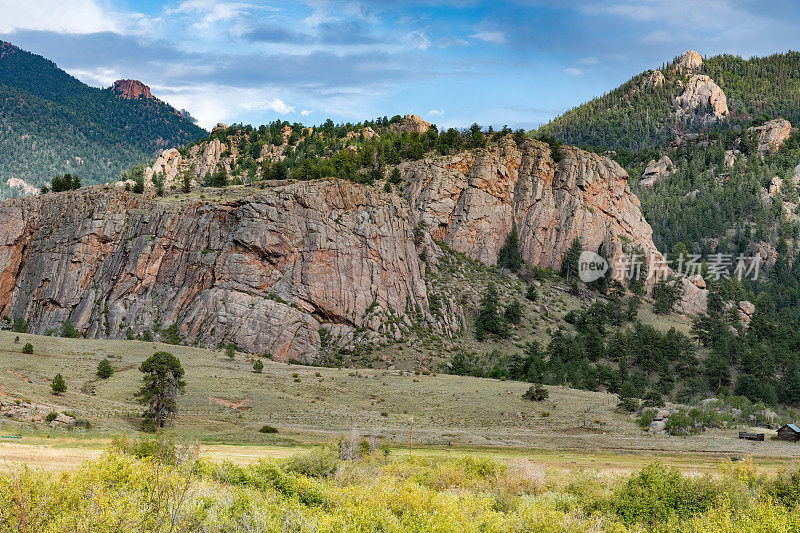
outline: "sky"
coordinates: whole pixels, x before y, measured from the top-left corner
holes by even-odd
[[[800,0],[598,0],[585,2],[574,0],[458,1],[440,0],[308,1],[268,0],[0,0],[0,39],[47,58],[88,85],[107,88],[115,79],[132,78],[149,85],[154,95],[180,109],[187,109],[206,129],[218,122],[260,125],[277,119],[316,125],[330,118],[339,123],[414,113],[442,127],[465,127],[473,124],[532,129],[569,109],[611,90],[639,72],[658,67],[691,48],[706,56],[727,53],[748,57],[800,49]]]

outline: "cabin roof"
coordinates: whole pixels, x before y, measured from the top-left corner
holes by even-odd
[[[794,424],[786,424],[786,425],[781,428],[781,429],[785,428],[789,428],[790,429],[796,433],[800,433],[800,427]]]

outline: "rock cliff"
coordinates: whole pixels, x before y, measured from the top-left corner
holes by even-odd
[[[612,259],[621,260],[623,255],[634,250],[663,259],[652,242],[652,230],[642,216],[639,200],[629,189],[627,173],[613,160],[572,147],[561,147],[561,161],[554,162],[550,147],[544,142],[529,140],[519,146],[507,137],[499,145],[488,150],[464,152],[450,157],[436,157],[399,165],[408,184],[405,191],[413,215],[427,227],[434,239],[442,241],[452,248],[485,263],[494,264],[504,240],[514,221],[518,228],[523,258],[531,264],[560,268],[564,255],[576,237],[585,249],[604,252]]]
[[[26,317],[32,333],[57,329],[66,319],[88,336],[119,338],[151,331],[171,331],[189,343],[212,347],[231,342],[252,353],[270,352],[278,360],[318,361],[325,345],[351,346],[355,343],[400,339],[417,323],[447,336],[464,326],[463,310],[456,301],[444,302],[447,314],[431,313],[425,271],[442,253],[439,242],[484,263],[495,264],[503,240],[516,222],[522,255],[531,264],[558,269],[574,238],[586,249],[601,252],[615,264],[623,264],[626,254],[639,253],[648,261],[663,263],[624,170],[613,160],[572,147],[561,147],[556,157],[547,143],[528,139],[518,145],[509,135],[490,147],[400,163],[402,185],[389,194],[381,188],[332,179],[282,183],[263,189],[242,186],[205,191],[209,199],[195,194],[155,197],[151,191],[136,195],[117,187],[94,187],[0,203],[0,309],[4,317]],[[200,165],[210,151],[217,157],[213,140],[193,148],[184,164]],[[181,154],[171,151],[157,160],[163,173],[171,174]],[[685,298],[699,305],[698,288],[690,283]],[[617,269],[613,277],[624,282],[625,272]]]
[[[407,211],[400,199],[340,180],[297,183],[248,195],[207,202],[200,200],[170,201],[97,187],[0,203],[0,306],[3,316],[26,317],[31,331],[42,334],[68,320],[88,336],[117,338],[177,325],[177,333],[187,341],[210,347],[229,342],[255,353],[271,352],[276,359],[311,361],[318,355],[322,327],[331,338],[352,336],[358,327],[392,336],[398,334],[389,323],[410,325],[410,315],[430,319],[421,262],[413,244]]]

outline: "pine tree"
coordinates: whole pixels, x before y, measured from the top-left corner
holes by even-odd
[[[568,282],[571,280],[572,276],[576,276],[578,273],[578,265],[582,251],[582,246],[579,239],[576,237],[571,244],[571,245],[564,257],[562,264],[562,274],[566,277]]]
[[[98,365],[96,375],[102,379],[106,379],[110,377],[114,372],[113,368],[108,360],[104,358]]]
[[[66,392],[67,388],[66,384],[61,374],[59,372],[55,377],[51,383],[51,387],[53,395],[59,395],[64,392]]]
[[[497,263],[499,266],[507,268],[515,273],[519,271],[523,263],[523,259],[519,249],[519,237],[516,222],[513,222],[511,230],[505,239],[504,243],[499,251]]]
[[[141,387],[135,395],[141,404],[147,407],[144,413],[143,429],[156,430],[166,425],[168,421],[177,414],[177,396],[185,392],[184,370],[178,360],[172,353],[161,351],[155,353],[141,364],[139,370],[144,374]]]
[[[500,337],[507,337],[509,332],[507,325],[504,319],[500,314],[499,297],[495,285],[490,282],[485,293],[480,305],[479,314],[476,326],[476,337],[480,340],[484,339],[486,333],[494,334]]]

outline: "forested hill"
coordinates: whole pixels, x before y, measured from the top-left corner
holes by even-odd
[[[100,183],[116,178],[123,169],[148,160],[165,148],[179,146],[208,134],[189,117],[149,94],[134,94],[118,88],[99,89],[88,86],[71,76],[43,57],[26,52],[9,43],[0,42],[0,196],[8,196],[22,191],[8,188],[7,181],[11,178],[19,178],[31,185],[38,186],[49,182],[54,175],[67,172],[79,174],[84,183]],[[131,82],[137,86],[147,88],[137,82]]]
[[[704,130],[719,131],[749,123],[753,119],[762,115],[785,118],[794,123],[800,119],[800,53],[792,51],[761,58],[744,59],[730,55],[715,56],[704,60],[694,68],[681,68],[681,59],[677,59],[657,70],[642,73],[610,92],[568,111],[541,128],[538,133],[551,135],[563,142],[585,147],[635,151],[645,148],[662,147],[680,134]],[[725,95],[729,112],[723,121],[698,120],[696,114],[680,114],[675,99],[686,93],[690,78],[695,75],[706,75]],[[704,111],[701,107],[694,110],[698,114]]]

